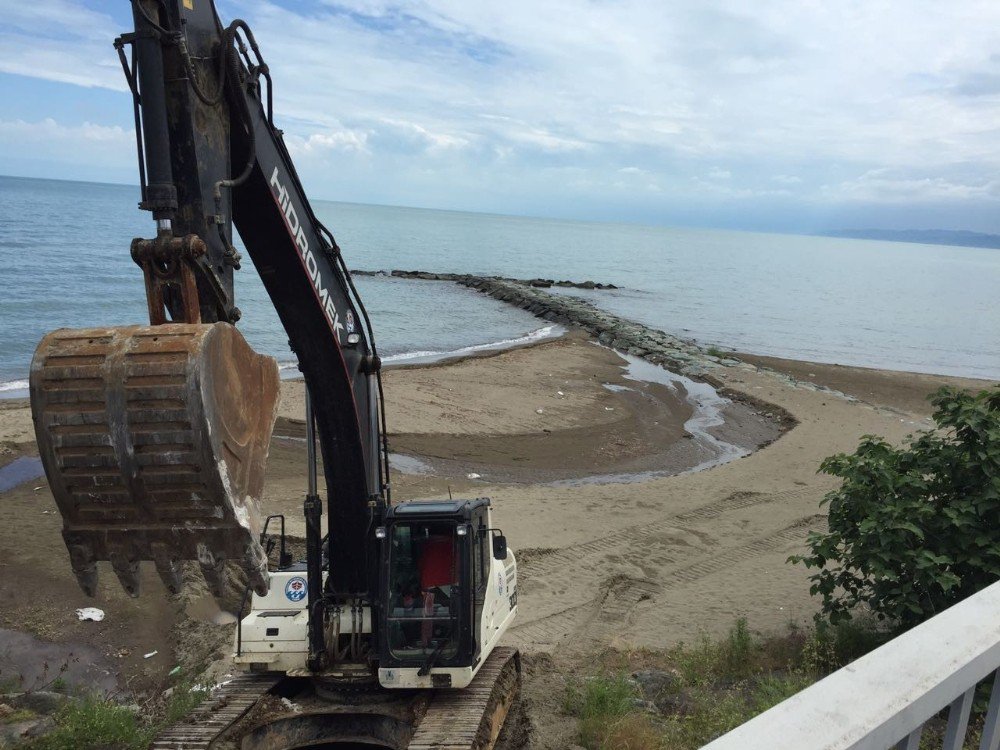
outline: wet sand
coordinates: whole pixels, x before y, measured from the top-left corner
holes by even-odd
[[[977,389],[990,385],[990,381],[928,374],[900,372],[834,364],[825,364],[740,353],[734,355],[738,360],[784,373],[798,380],[822,386],[848,394],[864,402],[880,405],[911,413],[929,413],[932,409],[926,397],[943,386]]]
[[[398,456],[392,478],[395,499],[489,496],[520,564],[519,618],[506,640],[522,648],[528,660],[546,660],[526,684],[527,705],[536,722],[535,747],[565,747],[568,741],[559,721],[543,719],[558,712],[563,679],[606,647],[665,647],[703,632],[722,633],[741,615],[757,630],[772,631],[809,618],[817,606],[808,593],[808,571],[785,564],[786,557],[802,549],[807,532],[824,524],[819,502],[834,482],[815,472],[824,456],[853,449],[862,435],[874,432],[894,441],[928,424],[929,406],[922,397],[943,383],[984,388],[988,382],[743,357],[744,363],[711,372],[723,387],[758,404],[732,403],[721,409],[725,424],[691,423],[697,413],[712,416],[704,393],[694,401],[681,381],[649,383],[630,379],[624,358],[577,333],[558,340],[440,366],[388,371],[386,381],[391,449]],[[129,600],[105,567],[97,603],[81,594],[71,574],[54,503],[43,480],[33,480],[0,492],[0,628],[29,633],[45,641],[96,649],[133,685],[155,684],[176,663],[224,654],[230,631],[206,624],[213,614],[167,595],[152,569],[145,571],[143,596]],[[266,490],[266,510],[288,514],[293,531],[300,522],[305,478],[301,383],[284,383],[282,413],[272,446]],[[30,413],[25,402],[0,401],[0,467],[34,451]],[[701,470],[713,449],[705,434],[737,449],[726,463]],[[103,623],[78,622],[75,607],[97,605],[108,613]]]

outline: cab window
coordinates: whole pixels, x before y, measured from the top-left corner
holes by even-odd
[[[391,653],[398,659],[422,659],[436,653],[438,661],[453,657],[458,650],[459,577],[455,523],[425,522],[407,522],[393,524],[390,540],[390,563],[388,617],[388,636]]]

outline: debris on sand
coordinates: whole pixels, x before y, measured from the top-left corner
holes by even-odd
[[[86,621],[101,622],[105,617],[105,612],[98,608],[94,607],[76,608],[76,615],[80,621]]]

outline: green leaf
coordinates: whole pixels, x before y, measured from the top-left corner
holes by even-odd
[[[818,570],[811,577],[811,594],[822,597],[822,613],[832,621],[849,617],[852,609],[863,606],[878,618],[910,627],[1000,578],[1000,386],[976,393],[945,387],[931,395],[936,429],[914,433],[897,448],[878,436],[864,435],[853,454],[835,454],[822,461],[818,471],[841,479],[840,486],[827,494],[822,502],[828,513],[828,533],[808,535],[808,554],[790,556],[787,562]]]

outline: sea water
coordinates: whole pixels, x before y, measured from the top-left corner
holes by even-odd
[[[1000,251],[819,237],[600,223],[313,201],[315,212],[335,234],[350,268],[373,270],[405,269],[610,282],[622,288],[612,291],[571,291],[613,312],[708,345],[806,360],[1000,379],[1000,306],[994,303],[1000,284]],[[22,390],[33,349],[44,332],[60,327],[143,323],[146,317],[141,273],[128,256],[131,238],[155,234],[149,214],[136,209],[137,188],[128,186],[0,177],[0,391]],[[422,357],[547,334],[546,323],[527,313],[451,283],[360,276],[355,280],[371,315],[380,352],[388,358]],[[255,347],[291,364],[286,337],[248,258],[236,276],[237,303],[244,313],[239,325]]]

